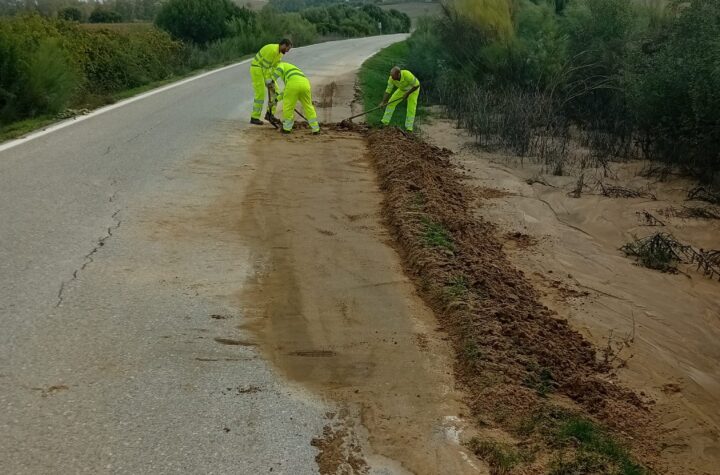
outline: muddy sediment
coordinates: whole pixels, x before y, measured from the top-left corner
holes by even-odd
[[[249,130],[248,150],[256,158],[247,189],[216,205],[237,210],[238,220],[229,223],[241,237],[255,265],[252,280],[245,283],[236,297],[246,319],[243,329],[251,333],[260,350],[285,378],[302,386],[347,414],[342,423],[329,419],[325,433],[314,440],[321,473],[362,473],[364,459],[372,473],[435,475],[443,472],[457,475],[487,473],[462,444],[468,424],[463,417],[469,413],[452,375],[452,350],[437,328],[434,314],[417,295],[389,241],[387,230],[382,224],[380,192],[369,160],[362,126],[346,129],[324,124],[318,137],[302,129],[278,139],[278,132],[264,127]]]
[[[449,334],[456,353],[456,376],[468,394],[468,401],[475,417],[484,424],[494,425],[513,433],[552,399],[561,403],[567,399],[572,409],[591,416],[617,433],[631,438],[645,432],[651,418],[645,404],[638,395],[614,382],[608,366],[599,356],[598,349],[543,304],[529,279],[512,265],[503,251],[502,240],[493,225],[475,216],[471,207],[478,195],[464,183],[463,174],[448,160],[452,152],[432,146],[394,129],[387,129],[368,133],[369,151],[384,195],[383,214],[408,273],[415,281],[421,295],[435,311],[443,329]],[[643,437],[643,443],[635,442],[638,454],[652,454],[652,443]]]

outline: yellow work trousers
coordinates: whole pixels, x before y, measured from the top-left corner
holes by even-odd
[[[267,88],[261,67],[251,66],[250,71],[254,93],[253,109],[251,116],[254,119],[260,119],[261,117],[264,104],[267,92]],[[269,100],[269,107],[270,111],[274,116],[277,100]],[[277,91],[277,84],[275,87]]]
[[[420,89],[416,89],[407,99],[407,106],[405,126],[406,130],[412,132],[414,127],[415,117]],[[389,125],[397,105],[406,92],[399,89],[397,89],[390,99],[381,122],[385,125]]]
[[[298,101],[302,104],[304,114],[313,132],[318,132],[320,129],[316,111],[312,103],[311,88],[310,82],[305,77],[296,76],[289,79],[282,96],[283,98],[283,129],[288,132],[292,131],[294,124],[295,107]]]

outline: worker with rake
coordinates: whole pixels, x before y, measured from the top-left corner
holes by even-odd
[[[274,70],[273,75],[274,80],[282,79],[284,86],[283,92],[278,96],[283,102],[283,117],[282,132],[288,134],[292,132],[294,125],[294,121],[295,107],[298,101],[302,104],[304,114],[307,121],[311,128],[313,134],[318,134],[320,130],[317,114],[312,102],[311,87],[310,82],[301,70],[292,64],[285,62],[280,62]]]
[[[409,133],[413,131],[418,99],[420,90],[420,82],[410,71],[401,69],[395,65],[391,70],[385,94],[379,107],[386,107],[384,115],[381,121],[384,126],[389,125],[397,105],[401,100],[407,100],[407,104],[405,128]],[[394,88],[398,89],[390,96]]]
[[[288,39],[283,39],[277,44],[269,44],[261,48],[252,61],[250,71],[254,92],[254,101],[250,124],[258,125],[262,125],[264,121],[260,120],[265,100],[265,91],[268,90],[269,100],[268,109],[264,118],[272,123],[276,121],[274,114],[277,103],[276,85],[273,80],[272,75],[275,68],[280,62],[285,54],[293,47],[292,42]]]

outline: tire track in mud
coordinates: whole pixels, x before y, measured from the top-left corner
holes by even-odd
[[[437,321],[416,293],[413,284],[405,275],[379,215],[381,196],[366,154],[365,138],[361,133],[326,128],[320,137],[312,137],[302,128],[286,138],[268,129],[249,130],[249,153],[256,158],[256,168],[240,205],[242,218],[234,225],[256,262],[255,276],[236,296],[249,322],[244,328],[256,334],[259,347],[284,376],[341,407],[344,418],[340,430],[329,420],[327,433],[312,443],[321,450],[333,450],[333,454],[321,454],[324,473],[364,473],[357,459],[361,454],[369,467],[381,473],[452,474],[487,473],[459,442],[467,426],[462,417],[469,412],[456,390],[452,370],[452,353],[442,334],[436,331]]]

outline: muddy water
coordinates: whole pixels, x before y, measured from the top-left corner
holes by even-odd
[[[658,465],[665,474],[720,473],[720,288],[720,283],[706,278],[691,267],[683,267],[680,274],[665,274],[637,266],[618,249],[635,236],[646,236],[659,231],[672,233],[676,238],[697,248],[720,249],[720,221],[667,218],[661,214],[662,209],[686,207],[686,191],[695,185],[677,178],[660,184],[637,175],[642,164],[610,164],[617,184],[636,189],[649,187],[658,199],[616,199],[593,195],[590,190],[579,199],[569,197],[568,192],[576,186],[577,176],[541,176],[550,186],[526,184],[526,179],[542,174],[541,167],[530,164],[520,168],[515,158],[489,154],[465,146],[470,140],[446,121],[438,121],[425,129],[436,143],[459,152],[455,158],[469,173],[472,185],[506,191],[483,201],[477,212],[498,226],[501,234],[531,235],[533,244],[527,247],[509,239],[505,246],[513,262],[529,276],[544,296],[543,303],[557,312],[600,348],[606,348],[610,337],[617,355],[618,375],[624,384],[647,395],[655,401],[653,412],[659,421],[655,436],[662,449]],[[664,227],[642,226],[636,213],[644,210],[663,219]],[[602,171],[584,170],[586,183],[592,183],[595,171],[601,179]]]
[[[364,456],[371,462],[378,455],[399,463],[404,469],[417,474],[482,473],[479,462],[472,462],[458,443],[466,412],[454,387],[450,349],[435,330],[436,322],[403,273],[399,261],[379,220],[380,196],[366,157],[363,139],[357,135],[328,132],[316,139],[301,131],[289,138],[281,138],[268,129],[251,130],[250,152],[257,157],[257,167],[242,203],[242,219],[237,230],[255,254],[256,278],[237,296],[265,353],[286,377],[307,386],[318,394],[347,408],[356,420],[347,423],[368,430],[369,445]]]

